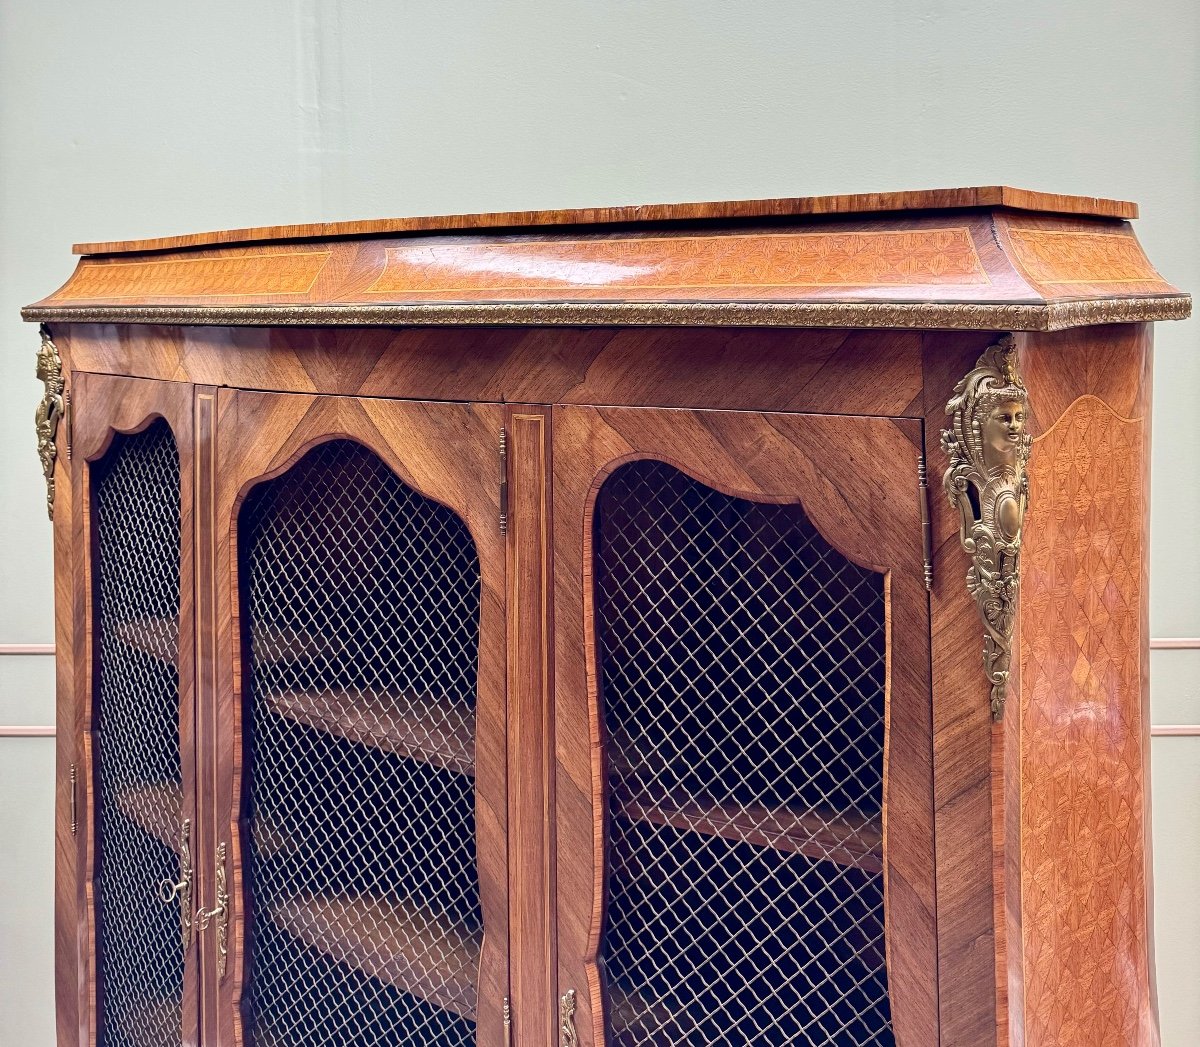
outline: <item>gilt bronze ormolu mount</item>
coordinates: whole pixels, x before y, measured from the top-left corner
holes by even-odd
[[[59,424],[66,412],[65,383],[60,356],[47,328],[41,326],[41,342],[37,356],[36,377],[44,383],[44,394],[36,409],[35,416],[35,426],[39,456],[42,466],[47,488],[46,504],[49,517],[53,520],[55,495],[55,466],[58,454],[56,441]]]
[[[974,368],[956,386],[945,411],[953,417],[951,427],[942,432],[942,446],[951,461],[943,482],[951,504],[960,514],[960,539],[973,560],[965,581],[975,600],[985,629],[983,662],[991,687],[991,709],[994,720],[1003,718],[1011,661],[1011,648],[1019,595],[1021,531],[1028,499],[1027,464],[1031,440],[1025,429],[1029,395],[1016,369],[1015,339],[1010,333],[985,351]]]

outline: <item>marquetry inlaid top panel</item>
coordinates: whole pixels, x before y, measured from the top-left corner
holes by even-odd
[[[1147,283],[1160,279],[1134,237],[1124,233],[1084,233],[1076,231],[1056,231],[1014,226],[1009,229],[1016,259],[1023,271],[1033,280],[1044,283],[1066,284],[1132,282]]]
[[[81,268],[72,281],[72,293],[81,298],[102,299],[132,299],[177,294],[182,290],[194,297],[304,295],[310,292],[317,277],[331,256],[329,249],[292,251],[284,255],[255,253],[218,257],[157,258]]]
[[[134,323],[315,325],[510,324],[754,326],[1028,330],[1176,318],[1189,314],[1191,301],[1154,271],[1125,220],[1058,215],[1006,209],[969,209],[713,223],[651,222],[638,226],[579,225],[569,230],[470,231],[248,244],[86,256],[64,288],[25,312],[28,319]]]
[[[871,230],[825,232],[489,242],[412,243],[386,248],[384,270],[364,293],[445,298],[482,293],[540,297],[549,294],[610,296],[618,288],[632,298],[656,294],[732,297],[787,295],[804,288],[952,285],[988,286],[989,279],[966,226],[893,231]]]
[[[1006,241],[1009,256],[1018,272],[1044,295],[1052,297],[1082,296],[1100,293],[1155,294],[1165,283],[1151,263],[1129,225],[1088,227],[1079,223],[1049,221],[1040,216],[1008,215],[999,222],[999,232]]]

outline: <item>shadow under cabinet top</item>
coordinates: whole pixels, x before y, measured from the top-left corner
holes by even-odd
[[[1158,275],[1129,224],[1138,211],[1132,203],[995,186],[894,193],[430,217],[253,228],[132,241],[77,244],[78,267],[62,289],[22,311],[28,321],[241,325],[669,325],[1031,330],[1186,318],[1192,300]]]

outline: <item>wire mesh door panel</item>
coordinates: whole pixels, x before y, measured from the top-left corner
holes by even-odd
[[[922,1043],[911,1033],[937,1029],[926,986],[936,977],[933,923],[923,911],[912,929],[885,908],[885,881],[909,902],[909,859],[894,868],[882,825],[890,794],[885,754],[906,764],[897,781],[929,767],[928,682],[889,672],[889,645],[902,640],[915,664],[927,663],[915,444],[888,420],[572,408],[554,420],[564,447],[585,448],[580,461],[555,460],[559,570],[575,573],[564,538],[571,525],[584,530],[577,589],[564,581],[559,597],[581,609],[587,648],[582,667],[603,759],[591,762],[593,824],[603,831],[604,850],[590,850],[579,826],[562,823],[578,776],[562,776],[576,758],[561,725],[579,717],[578,660],[559,647],[559,905],[563,1025],[581,1043],[630,1047]],[[889,745],[889,699],[909,712],[925,701],[917,755]],[[899,489],[884,531],[868,512],[904,454],[912,460],[911,492]],[[891,808],[931,854],[931,795]],[[847,471],[833,499],[838,448],[859,462],[868,448],[878,457],[864,483]],[[899,945],[889,936],[897,924],[914,933]],[[575,913],[586,916],[587,936],[575,934]],[[903,959],[896,980],[888,960],[894,953]],[[901,1021],[897,1024],[895,980],[901,984]],[[917,893],[932,898],[932,883],[920,883]],[[863,502],[861,518],[846,511]]]
[[[160,417],[138,432],[112,436],[110,446],[90,464],[91,592],[94,618],[91,720],[95,829],[91,878],[96,930],[94,959],[98,1004],[98,1043],[105,1047],[170,1047],[194,1040],[195,1002],[191,984],[194,820],[193,801],[190,620],[183,595],[192,584],[182,525],[187,463],[169,422]],[[129,412],[156,399],[154,384],[91,376],[79,399],[87,408],[119,394]],[[176,387],[171,398],[190,401],[190,387]],[[103,429],[104,409],[91,419],[93,429]]]
[[[489,502],[482,476],[458,476],[449,464],[430,472],[423,451],[443,423],[458,430],[461,451],[454,463],[477,462],[495,496],[499,427],[483,429],[465,405],[414,405],[237,392],[235,411],[221,416],[231,435],[273,413],[292,420],[284,448],[260,445],[239,457],[230,440],[229,486],[258,475],[236,512],[237,596],[240,623],[243,778],[240,807],[247,941],[241,1003],[245,1041],[260,1046],[462,1047],[496,1042],[503,994],[494,980],[506,970],[505,928],[494,907],[507,887],[494,868],[481,875],[480,852],[497,853],[494,811],[505,807],[495,754],[502,756],[503,641],[503,558],[496,515],[462,507],[462,499]],[[336,415],[295,419],[307,405]],[[356,435],[315,441],[328,429]],[[291,463],[282,471],[266,467],[281,456]],[[494,536],[477,525],[486,517]]]
[[[797,505],[762,505],[720,493],[662,462],[641,461],[619,468],[601,489],[595,515],[597,632],[608,746],[608,911],[602,951],[610,992],[609,1026],[613,1045],[792,1043],[892,1044],[885,961],[881,832],[884,724],[884,604],[882,576],[847,561],[820,537]]]

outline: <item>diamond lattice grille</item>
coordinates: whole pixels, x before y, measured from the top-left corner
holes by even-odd
[[[320,445],[284,475],[253,490],[239,524],[246,633],[251,761],[248,823],[254,932],[250,989],[258,1046],[342,1047],[346,1045],[448,1047],[475,1044],[477,973],[482,927],[475,854],[474,739],[480,600],[479,560],[466,526],[453,512],[406,487],[375,455],[344,439]]]
[[[610,989],[608,1014],[612,1043],[621,1047],[832,1044],[844,1047],[893,1043],[885,966],[881,830],[885,662],[883,577],[852,564],[821,538],[798,506],[760,504],[720,494],[661,462],[641,461],[622,466],[603,486],[596,510],[596,590],[608,759],[609,864],[603,953]]]
[[[102,1004],[100,1042],[106,1047],[172,1047],[180,1044],[184,955],[180,932],[180,899],[165,904],[158,895],[160,882],[178,883],[181,779],[177,626],[180,602],[180,469],[176,444],[166,423],[160,420],[139,435],[119,436],[106,456],[92,471],[98,602],[98,659],[96,739],[99,800],[97,885],[99,925],[98,947]]]

